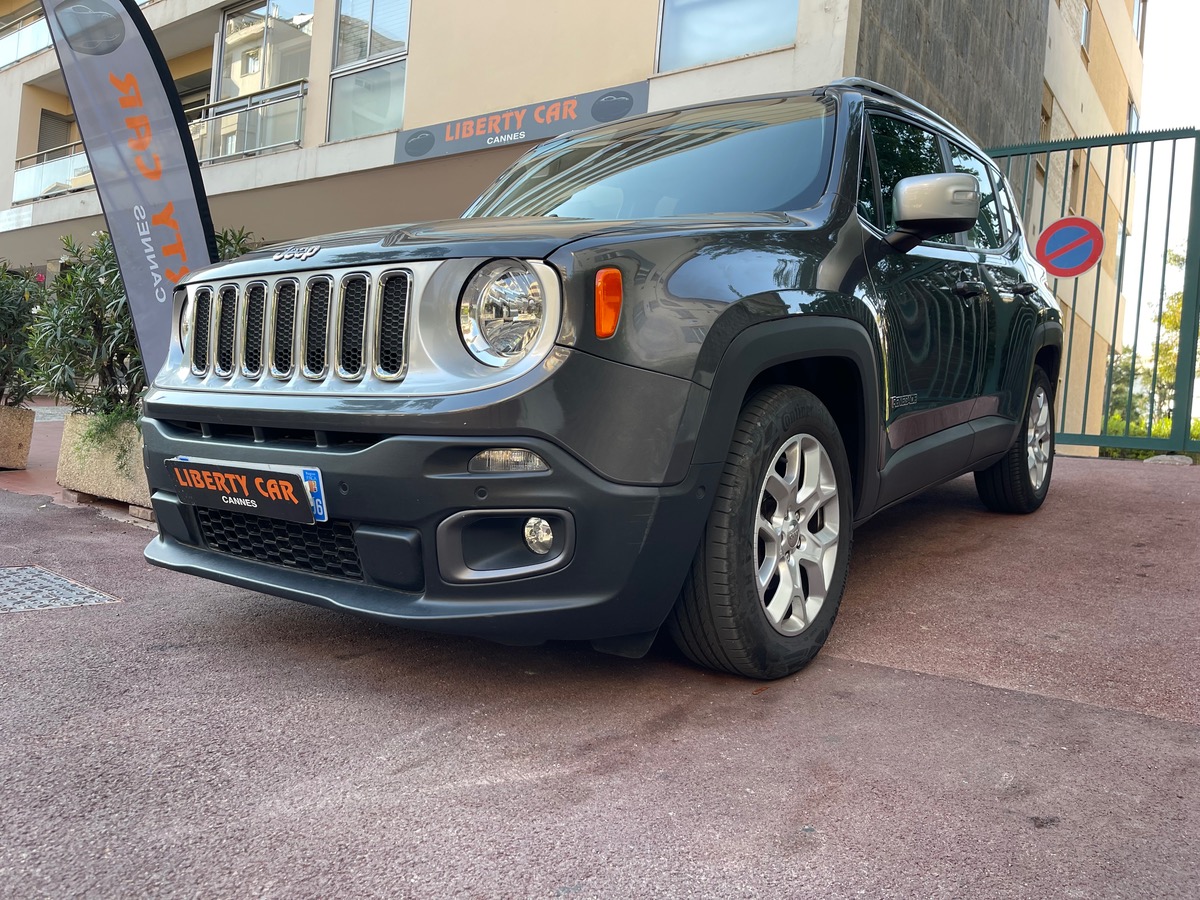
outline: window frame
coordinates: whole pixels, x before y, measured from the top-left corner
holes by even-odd
[[[724,63],[733,60],[796,48],[796,32],[792,33],[791,40],[786,43],[758,50],[740,52],[702,63],[670,69],[663,69],[661,60],[664,28],[666,21],[666,8],[669,0],[658,0],[658,18],[654,54],[654,65],[652,77],[686,71]],[[799,14],[797,11],[797,30],[800,24]],[[737,0],[727,0],[734,4]]]
[[[969,238],[970,230],[960,233],[963,245],[971,252],[999,253],[1007,248],[1013,236],[1009,231],[1005,217],[1004,205],[1000,201],[999,185],[1003,182],[1000,174],[986,154],[980,154],[956,141],[951,141],[952,147],[957,149],[980,164],[988,178],[991,191],[992,202],[996,207],[997,216],[996,220],[999,232],[999,244],[995,247],[977,247],[965,242]],[[1009,208],[1015,220],[1015,208]],[[953,165],[953,149],[951,149],[951,165]]]
[[[1009,232],[1000,203],[997,185],[1001,176],[989,157],[961,144],[961,138],[951,138],[933,123],[909,114],[905,111],[864,103],[864,147],[869,144],[874,173],[878,207],[878,222],[871,222],[859,214],[861,220],[869,224],[882,235],[887,235],[887,213],[883,206],[883,186],[876,155],[873,129],[870,124],[872,117],[886,117],[895,119],[933,135],[937,139],[942,162],[942,174],[955,174],[951,143],[981,162],[988,175],[999,214],[998,220],[1002,238],[999,247],[972,247],[967,242],[968,231],[954,233],[952,242],[933,240],[922,241],[918,246],[942,249],[950,248],[970,253],[1000,254],[1009,249],[1017,232]],[[860,151],[856,185],[861,183],[863,155]],[[1014,203],[1013,214],[1017,215]],[[857,212],[857,191],[855,206]]]
[[[874,194],[874,208],[875,216],[873,221],[865,218],[859,208],[856,194],[855,208],[861,220],[874,228],[881,235],[885,234],[883,218],[881,182],[877,163],[869,113],[864,110],[860,144],[859,167],[855,184],[861,189],[864,168],[869,166],[872,173],[872,183]]]
[[[334,13],[336,20],[331,51],[331,63],[325,113],[325,142],[329,143],[375,136],[403,130],[403,121],[407,106],[407,59],[411,42],[411,26],[412,0],[402,0],[408,4],[409,24],[403,50],[395,50],[372,56],[370,52],[370,35],[376,4],[381,0],[370,0],[370,13],[367,21],[368,41],[367,55],[362,59],[337,66],[337,59],[340,43],[342,16],[340,12],[341,0],[335,0]],[[334,87],[336,81],[368,70],[393,64],[402,61],[405,65],[404,93],[400,127],[394,129],[344,138],[332,138]]]
[[[263,36],[258,45],[258,63],[259,87],[245,95],[234,97],[221,97],[221,88],[228,48],[226,44],[228,22],[230,18],[264,5],[271,5],[265,0],[247,0],[226,8],[222,12],[216,44],[218,48],[210,86],[210,105],[227,104],[234,104],[248,96],[260,95],[301,82],[308,82],[311,71],[311,56],[313,49],[310,35],[309,53],[310,57],[309,69],[301,79],[280,82],[276,85],[265,85],[268,59],[267,48],[267,29],[263,28]],[[249,48],[237,52],[244,54],[248,52]]]
[[[331,54],[330,78],[347,74],[360,69],[366,68],[408,57],[411,33],[412,0],[402,0],[408,7],[409,16],[404,49],[372,55],[370,48],[370,38],[376,5],[382,0],[370,0],[370,11],[367,21],[368,43],[366,57],[339,65],[337,59],[340,44],[342,17],[340,10],[342,0],[335,0],[334,5],[335,26]]]
[[[1081,24],[1080,43],[1081,52],[1085,62],[1090,61],[1090,42],[1092,27],[1092,18],[1094,14],[1093,5],[1093,0],[1083,0],[1083,15]]]
[[[882,234],[888,234],[888,213],[883,198],[883,189],[882,174],[879,168],[874,138],[874,129],[870,127],[871,117],[878,117],[895,119],[911,127],[917,128],[936,138],[942,167],[940,174],[948,174],[952,171],[947,139],[945,135],[932,124],[909,114],[905,111],[867,104],[864,108],[864,115],[870,132],[873,161],[875,166],[877,189],[880,196],[879,213],[882,224]],[[934,239],[923,241],[919,246],[938,248],[953,248],[967,250],[966,243],[959,239],[963,236],[957,233],[952,235],[956,240],[952,242]]]

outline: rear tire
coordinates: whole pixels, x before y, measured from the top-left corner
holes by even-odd
[[[797,671],[813,659],[828,637],[841,599],[849,563],[853,529],[850,472],[841,435],[827,409],[813,394],[797,388],[776,386],[760,391],[742,409],[705,533],[680,596],[668,620],[668,631],[683,653],[698,664],[759,679],[779,678]]]
[[[990,509],[997,512],[1027,514],[1039,509],[1048,492],[1052,475],[1055,443],[1054,426],[1054,396],[1050,381],[1043,369],[1035,366],[1025,409],[1024,424],[1012,446],[1003,458],[988,468],[975,473],[975,482],[980,499]]]

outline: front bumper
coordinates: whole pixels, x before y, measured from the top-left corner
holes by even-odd
[[[719,464],[691,467],[681,482],[668,486],[627,485],[605,479],[554,442],[531,437],[391,436],[365,446],[262,446],[187,433],[167,421],[143,420],[146,465],[161,534],[146,547],[146,559],[154,564],[275,595],[423,629],[466,634],[511,643],[537,643],[550,639],[602,639],[649,632],[659,627],[672,606],[697,546],[720,469]],[[212,516],[178,501],[164,461],[179,455],[220,459],[232,465],[278,464],[317,467],[322,471],[331,523],[336,523],[342,556],[357,558],[332,576],[293,554],[284,562],[270,554],[229,553],[228,535],[254,529],[256,543],[269,547],[278,537],[256,531],[276,526],[238,513],[219,513],[217,517],[233,523],[223,541],[214,540]],[[572,540],[549,568],[526,575],[513,562],[512,539],[504,529],[525,515],[549,512],[569,524]],[[466,464],[476,452],[491,447],[522,447],[540,454],[551,471],[531,474],[470,474]],[[463,530],[445,523],[495,512],[492,541],[507,542],[493,567],[479,551],[447,552],[447,541],[463,541]],[[446,561],[467,559],[469,572]]]

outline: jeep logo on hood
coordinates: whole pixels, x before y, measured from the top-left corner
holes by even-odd
[[[320,249],[320,245],[312,245],[305,247],[289,247],[273,254],[273,260],[277,261],[292,260],[297,260],[304,261],[315,255]]]

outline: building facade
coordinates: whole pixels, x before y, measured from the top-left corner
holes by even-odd
[[[985,144],[1029,140],[1037,129],[1037,90],[1047,23],[1046,0],[991,4],[965,0],[578,0],[268,0],[237,4],[192,0],[150,0],[143,5],[183,100],[217,226],[246,227],[262,239],[285,240],[353,228],[458,215],[481,189],[541,135],[564,132],[586,121],[580,97],[597,116],[601,98],[622,112],[662,109],[732,97],[804,89],[856,73],[888,82],[941,110]],[[13,128],[0,129],[0,258],[14,265],[40,265],[57,258],[60,235],[83,237],[104,225],[61,75],[38,3],[0,0],[0,109]],[[1126,0],[1092,0],[1097,6],[1122,5]],[[998,28],[1013,40],[988,41]]]
[[[1135,146],[1117,144],[1090,148],[1078,147],[1033,154],[1010,168],[1009,176],[1021,200],[1031,244],[1036,244],[1042,228],[1065,216],[1082,216],[1102,227],[1105,250],[1097,266],[1080,277],[1052,281],[1063,309],[1065,337],[1061,432],[1099,434],[1105,430],[1105,395],[1112,376],[1108,362],[1118,356],[1126,341],[1127,297],[1121,277],[1130,234],[1136,227],[1138,187]],[[1049,0],[1038,136],[1039,142],[1059,142],[1138,131],[1143,72],[1143,49],[1148,0]],[[1074,448],[1069,451],[1095,455],[1095,448]]]

